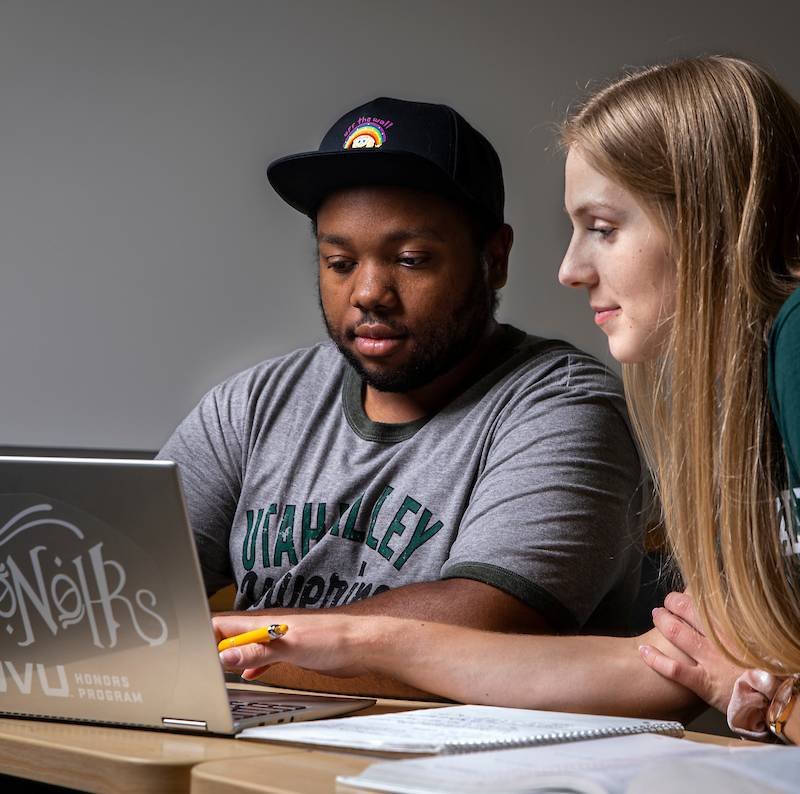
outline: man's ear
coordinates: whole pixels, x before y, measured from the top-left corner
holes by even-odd
[[[503,224],[496,229],[487,240],[485,248],[485,256],[488,267],[488,274],[489,286],[494,289],[500,289],[507,283],[509,253],[513,243],[513,229],[507,224]]]

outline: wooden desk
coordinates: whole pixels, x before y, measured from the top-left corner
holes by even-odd
[[[371,764],[387,759],[350,753],[306,751],[299,753],[274,759],[272,764],[267,759],[255,757],[245,758],[234,761],[219,761],[200,764],[191,771],[191,794],[306,794],[331,794],[336,791],[336,777],[345,774],[357,775]]]
[[[0,719],[0,773],[100,794],[111,792],[188,792],[190,788],[190,771],[195,764],[214,760],[252,757],[255,749],[238,740],[171,734],[161,732],[12,719]],[[265,747],[257,753],[258,760],[280,755],[297,754],[291,747]]]
[[[141,792],[209,794],[213,793],[316,794],[335,790],[336,775],[358,773],[378,759],[374,756],[320,751],[297,747],[231,739],[66,723],[0,718],[0,773],[98,794],[123,794]],[[363,715],[451,705],[443,703],[382,699],[374,707],[356,713]],[[718,744],[742,744],[739,740],[688,732],[688,738]]]
[[[235,768],[247,758],[262,765],[279,756],[309,755],[309,750],[223,738],[53,722],[0,718],[0,773],[98,794],[120,794],[148,792],[174,794],[190,791],[190,774],[194,765],[226,759]],[[376,714],[438,705],[420,702],[383,700],[358,714]]]
[[[272,759],[255,757],[205,763],[194,766],[191,775],[191,794],[326,794],[336,791],[336,777],[344,774],[357,775],[372,763],[383,761],[387,758],[354,753],[311,751]],[[742,740],[687,732],[686,739],[710,744],[742,746]]]

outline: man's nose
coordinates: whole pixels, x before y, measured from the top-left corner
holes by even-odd
[[[391,276],[391,269],[377,262],[362,261],[356,269],[350,301],[352,306],[366,310],[372,310],[380,308],[391,308],[396,304],[398,299],[394,283]]]

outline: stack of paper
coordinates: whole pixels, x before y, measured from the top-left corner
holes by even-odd
[[[520,794],[567,792],[575,794],[687,794],[692,791],[707,794],[787,794],[797,791],[800,778],[800,750],[770,747],[757,748],[721,747],[655,735],[638,735],[559,745],[555,747],[536,747],[375,763],[357,776],[339,778],[337,792],[351,788],[398,794]]]

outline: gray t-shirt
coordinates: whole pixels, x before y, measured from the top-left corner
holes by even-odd
[[[214,387],[177,429],[158,456],[178,462],[208,592],[236,582],[236,609],[338,606],[406,584],[458,577],[489,583],[536,609],[557,630],[624,629],[638,588],[641,551],[640,464],[628,427],[618,378],[594,359],[564,342],[536,338],[502,325],[498,343],[478,374],[459,396],[429,418],[406,424],[373,423],[363,411],[361,380],[329,341],[260,364]]]

